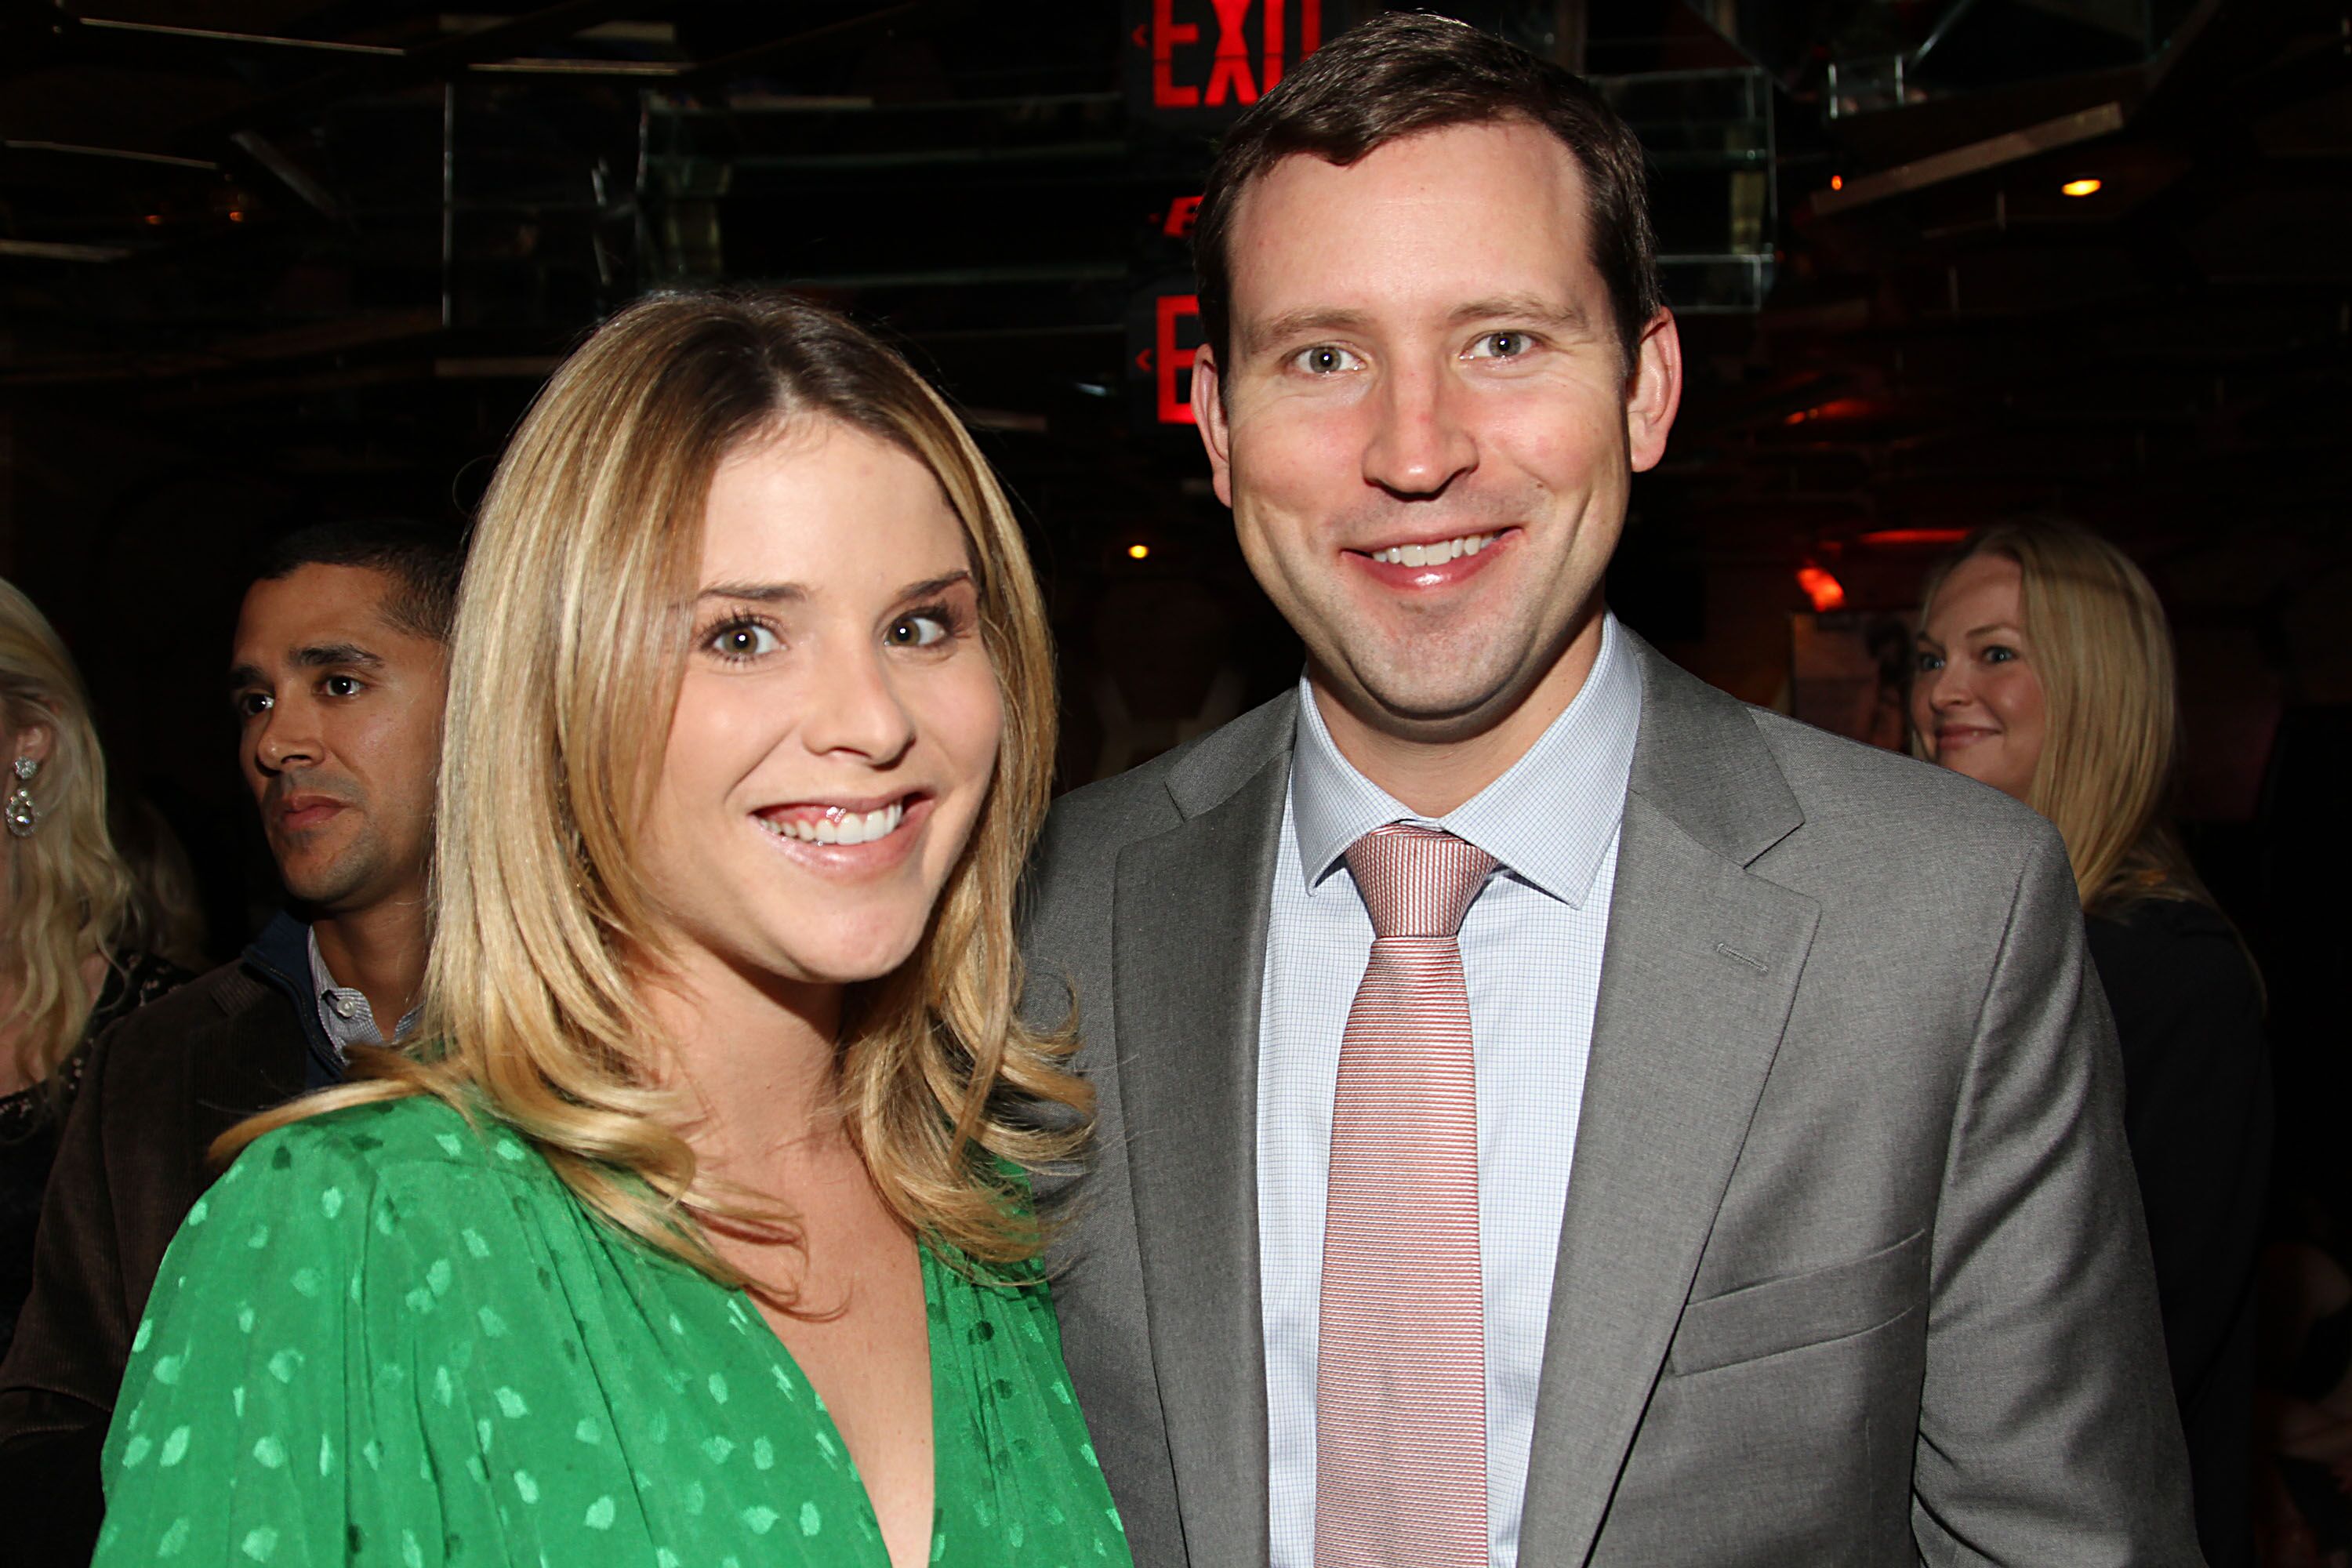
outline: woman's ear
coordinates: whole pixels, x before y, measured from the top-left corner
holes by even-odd
[[[12,748],[5,759],[0,759],[0,769],[20,757],[28,758],[37,763],[45,764],[50,760],[55,743],[55,724],[37,707],[28,720],[14,731]]]

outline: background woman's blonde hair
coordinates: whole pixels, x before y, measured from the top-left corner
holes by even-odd
[[[2084,910],[2105,913],[2141,898],[2210,900],[2168,820],[2180,739],[2173,645],[2166,616],[2149,580],[2124,552],[2079,525],[2058,519],[1998,523],[1977,531],[1929,575],[1923,593],[1923,607],[1931,604],[1948,574],[1962,561],[1988,553],[2015,562],[2021,569],[2021,627],[2045,700],[2045,738],[2027,803],[2057,826],[2065,843]]]
[[[11,1037],[14,1063],[23,1082],[46,1081],[79,1044],[93,1002],[79,968],[94,952],[110,958],[143,942],[151,919],[135,894],[134,880],[108,832],[106,767],[82,681],[61,641],[39,609],[15,585],[0,579],[0,708],[8,732],[43,725],[53,736],[48,752],[27,786],[41,816],[30,837],[5,839],[9,896],[0,936],[0,984],[9,1000],[0,1013],[0,1037]],[[0,794],[16,787],[10,756],[0,756]]]
[[[415,1051],[369,1053],[353,1066],[365,1079],[244,1125],[222,1141],[226,1152],[278,1123],[340,1105],[429,1091],[464,1109],[478,1103],[531,1140],[584,1205],[729,1285],[744,1281],[708,1247],[700,1221],[767,1215],[700,1180],[680,1129],[691,1108],[664,1082],[665,1045],[642,995],[661,963],[665,925],[636,852],[688,651],[708,487],[722,458],[740,446],[814,420],[837,420],[897,446],[929,469],[968,535],[985,647],[1003,698],[1005,722],[997,771],[979,820],[916,952],[896,973],[851,989],[839,1047],[840,1109],[879,1191],[906,1223],[984,1263],[1033,1256],[1038,1237],[996,1162],[1033,1168],[1069,1156],[1082,1139],[1090,1095],[1061,1065],[1069,1044],[1026,1032],[1015,1016],[1020,971],[1010,923],[1017,883],[1048,799],[1055,713],[1050,642],[1039,594],[1011,506],[961,422],[900,357],[839,316],[784,296],[728,292],[653,296],[606,322],[553,375],[518,429],[486,494],[459,594],[436,816],[436,926]]]

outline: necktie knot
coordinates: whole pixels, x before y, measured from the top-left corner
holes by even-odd
[[[1376,939],[1397,937],[1454,937],[1485,879],[1499,863],[1490,855],[1462,839],[1439,830],[1405,824],[1390,824],[1367,833],[1346,850],[1345,858],[1370,918]]]

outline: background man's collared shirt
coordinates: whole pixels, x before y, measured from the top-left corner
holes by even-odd
[[[1322,1243],[1334,1093],[1346,1017],[1370,955],[1372,927],[1342,856],[1359,836],[1391,821],[1424,822],[1470,841],[1500,862],[1471,908],[1460,933],[1475,1057],[1487,1413],[1488,1516],[1494,1563],[1515,1565],[1559,1235],[1577,1135],[1626,790],[1642,708],[1641,678],[1612,617],[1604,617],[1601,652],[1579,695],[1520,760],[1480,794],[1442,819],[1422,818],[1370,783],[1339,753],[1303,679],[1290,786],[1280,838],[1262,992],[1257,1128],[1262,1307],[1268,1399],[1273,1568],[1312,1568],[1316,1467],[1315,1400]],[[1413,1194],[1397,1193],[1397,1223],[1412,1224]]]
[[[348,1061],[350,1051],[354,1046],[378,1046],[387,1044],[374,1018],[370,1002],[361,990],[338,985],[326,964],[313,932],[309,939],[309,960],[318,1019],[340,1060]],[[393,1041],[405,1037],[413,1028],[422,1008],[413,1008],[397,1021]]]

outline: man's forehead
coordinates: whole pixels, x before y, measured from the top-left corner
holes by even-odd
[[[1551,132],[1528,121],[1507,120],[1444,126],[1396,138],[1345,166],[1307,152],[1284,156],[1240,194],[1228,243],[1236,322],[1287,313],[1301,306],[1343,302],[1312,298],[1336,285],[1381,305],[1395,305],[1407,278],[1465,300],[1517,294],[1559,295],[1600,282],[1590,258],[1588,203],[1584,177],[1574,153]]]
[[[282,577],[257,581],[247,590],[237,623],[233,662],[260,667],[297,662],[304,649],[348,645],[389,658],[409,642],[425,641],[394,625],[387,609],[401,584],[391,574],[371,568],[307,563]]]

